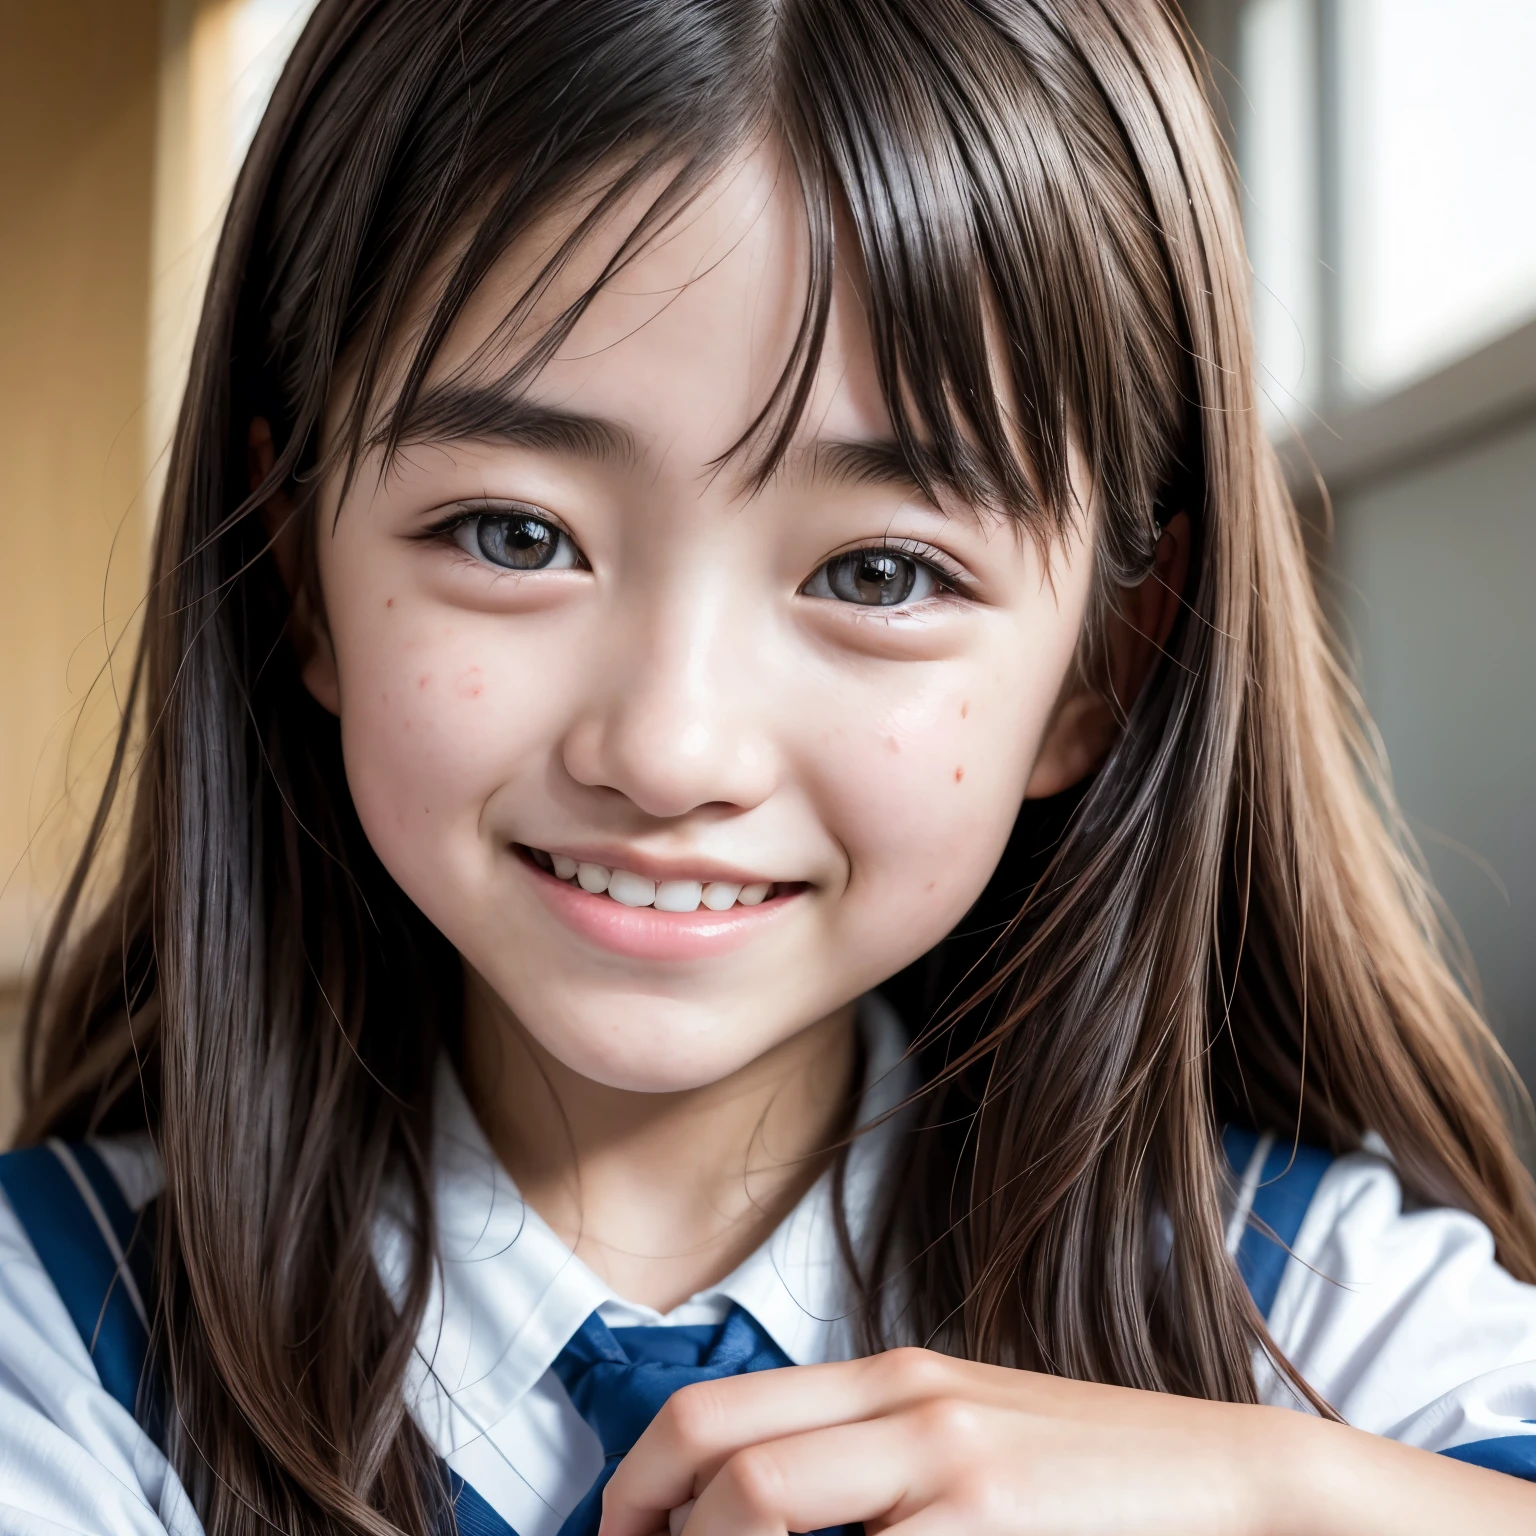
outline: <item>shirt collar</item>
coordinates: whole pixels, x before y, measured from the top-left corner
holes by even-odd
[[[666,1315],[622,1300],[565,1245],[522,1198],[486,1140],[451,1068],[443,1062],[436,1081],[434,1170],[441,1265],[420,1331],[409,1392],[424,1429],[440,1414],[463,1414],[484,1429],[497,1422],[545,1374],[579,1325],[598,1308],[611,1326],[718,1321],[734,1303],[748,1310],[795,1364],[847,1357],[856,1349],[849,1285],[837,1234],[832,1173],[824,1173],[759,1249],[719,1283],[700,1292]],[[902,1122],[889,1114],[909,1096],[917,1079],[900,1022],[888,1003],[872,992],[860,1002],[859,1023],[867,1064],[856,1124],[868,1128],[849,1147],[844,1184],[848,1230],[856,1249],[863,1238]]]

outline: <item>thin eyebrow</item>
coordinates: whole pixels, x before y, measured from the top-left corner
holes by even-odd
[[[568,454],[602,463],[635,464],[641,455],[633,434],[622,423],[540,404],[521,395],[486,386],[447,384],[424,389],[410,408],[399,432],[401,446],[470,441],[486,442]]]

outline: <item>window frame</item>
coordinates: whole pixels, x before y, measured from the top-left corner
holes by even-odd
[[[1380,393],[1364,395],[1348,383],[1342,360],[1341,176],[1336,148],[1341,130],[1340,14],[1338,0],[1305,0],[1311,9],[1316,161],[1312,171],[1317,288],[1313,334],[1305,339],[1321,361],[1316,395],[1273,432],[1293,495],[1310,503],[1342,494],[1448,454],[1536,416],[1536,319],[1518,322],[1472,349]],[[1218,118],[1235,160],[1241,163],[1242,88],[1238,76],[1241,11],[1252,0],[1184,0],[1185,16],[1207,56]]]

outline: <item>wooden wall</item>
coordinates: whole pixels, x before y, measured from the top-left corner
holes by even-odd
[[[16,984],[35,930],[90,808],[115,710],[108,667],[112,649],[130,627],[143,586],[148,524],[143,487],[153,192],[161,22],[160,0],[0,0],[0,1134],[8,1127],[14,1101],[13,1054]]]

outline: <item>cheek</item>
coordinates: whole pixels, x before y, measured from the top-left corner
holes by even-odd
[[[844,724],[829,759],[845,765],[838,774],[836,822],[848,857],[850,899],[866,916],[910,929],[925,947],[950,929],[985,887],[1013,826],[1055,696],[1054,668],[1045,668],[1033,677],[978,666],[944,678],[882,710]]]
[[[473,619],[413,615],[381,605],[379,615],[340,628],[333,622],[341,689],[342,736],[348,780],[363,828],[385,865],[418,901],[450,871],[459,879],[483,865],[491,851],[482,838],[482,811],[489,798],[533,759],[548,733],[542,718],[552,689],[528,687],[528,679],[548,679],[548,669],[525,643],[514,657],[505,655],[505,641],[491,644]]]

